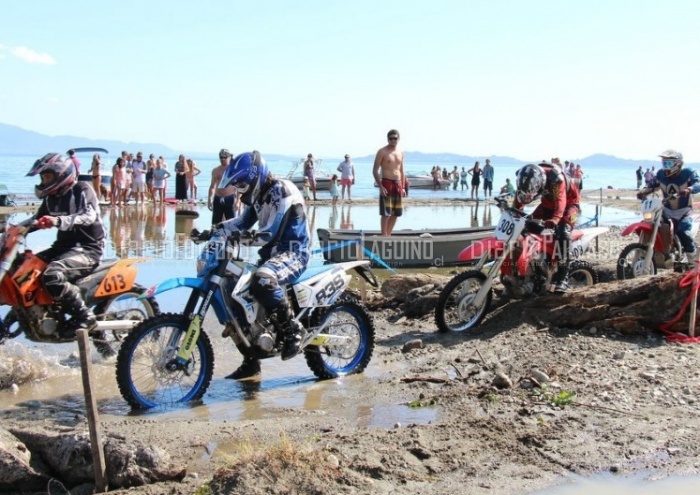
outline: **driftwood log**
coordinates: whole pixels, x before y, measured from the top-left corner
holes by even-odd
[[[689,293],[690,287],[679,288],[679,282],[683,274],[671,272],[657,275],[599,284],[589,288],[570,291],[562,295],[549,295],[526,300],[520,302],[524,318],[533,323],[568,328],[594,327],[626,334],[646,333],[651,329],[658,329],[660,324],[673,318],[677,315]],[[673,330],[687,334],[689,317],[687,310],[685,316],[674,326]]]

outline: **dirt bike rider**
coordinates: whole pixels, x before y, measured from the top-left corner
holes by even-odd
[[[77,181],[75,162],[68,156],[57,153],[49,153],[34,163],[27,176],[40,175],[41,183],[35,187],[35,195],[43,201],[36,213],[19,225],[31,227],[29,231],[56,227],[58,231],[55,241],[51,247],[36,255],[47,263],[41,281],[48,294],[72,317],[70,326],[64,327],[58,336],[64,339],[73,339],[78,328],[91,329],[96,325],[96,319],[91,309],[86,306],[79,288],[72,282],[93,272],[98,265],[104,249],[105,230],[100,215],[98,200],[90,184]]]
[[[259,251],[260,260],[250,285],[250,292],[277,321],[284,335],[281,358],[286,361],[298,353],[306,331],[297,320],[282,287],[294,280],[306,269],[310,256],[310,237],[303,198],[298,188],[288,180],[275,178],[270,172],[263,157],[256,151],[241,153],[231,160],[223,174],[218,187],[222,189],[232,185],[237,189],[241,202],[247,206],[241,215],[217,225],[216,228],[224,229],[227,234],[248,230],[259,222],[258,238],[267,242]],[[260,360],[239,348],[245,357],[241,366],[225,378],[236,379],[248,378],[260,374]]]
[[[567,178],[559,166],[547,162],[543,162],[537,165],[529,164],[516,171],[516,191],[513,207],[520,210],[541,195],[541,201],[532,214],[532,218],[545,220],[545,228],[553,228],[555,237],[557,241],[557,270],[552,281],[556,292],[565,292],[568,288],[569,252],[572,229],[580,213],[580,194],[577,186]]]
[[[694,170],[683,168],[683,155],[677,151],[670,149],[660,154],[662,166],[650,183],[636,195],[638,199],[645,199],[647,195],[658,189],[662,191],[664,199],[664,215],[672,221],[677,236],[689,260],[695,256],[696,248],[694,240],[690,233],[692,228],[692,220],[689,214],[692,210],[692,194],[700,193],[700,179]]]

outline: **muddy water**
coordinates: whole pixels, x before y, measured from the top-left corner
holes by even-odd
[[[166,411],[151,411],[145,414],[162,414],[180,417],[207,417],[214,421],[263,418],[270,416],[280,409],[293,407],[314,410],[335,409],[334,404],[343,404],[348,387],[361,387],[365,380],[377,375],[371,364],[365,374],[329,382],[317,382],[302,358],[284,362],[276,358],[263,361],[263,381],[243,384],[224,379],[240,362],[240,356],[229,339],[220,338],[221,327],[212,314],[204,323],[215,350],[215,374],[202,405],[171,407]],[[210,212],[201,205],[184,207],[198,213],[200,217],[177,215],[176,211],[183,207],[167,206],[159,209],[147,204],[144,208],[130,207],[119,209],[104,208],[102,214],[108,236],[105,258],[120,257],[147,257],[147,261],[140,263],[137,282],[144,286],[150,286],[170,277],[193,276],[198,249],[186,237],[193,227],[202,230],[209,228]],[[77,344],[48,345],[34,343],[20,337],[0,347],[0,361],[14,363],[16,387],[0,391],[0,409],[23,403],[37,406],[48,403],[60,405],[62,409],[83,408]],[[369,402],[340,407],[341,413],[361,426],[391,427],[397,423],[420,423],[435,420],[438,411],[415,410],[392,404],[377,404]],[[96,389],[101,413],[107,419],[111,416],[121,417],[134,415],[120,396],[114,376],[114,360],[105,361],[95,353],[93,357]],[[348,227],[369,228],[377,219],[375,207],[365,206],[339,207],[335,214],[330,206],[309,208],[312,231],[317,227],[331,225],[339,219]],[[189,294],[188,289],[179,289],[157,297],[162,312],[180,312]],[[38,231],[28,237],[28,246],[36,252],[48,247],[53,241],[56,232]],[[29,214],[14,214],[8,220],[13,223],[23,220]],[[256,259],[255,249],[247,253],[250,260]],[[311,263],[323,263],[318,255]],[[7,312],[7,307],[0,309],[1,316]],[[332,218],[337,213],[340,219]]]

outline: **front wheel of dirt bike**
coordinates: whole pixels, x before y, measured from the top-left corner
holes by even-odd
[[[150,318],[140,323],[125,337],[117,356],[116,377],[120,392],[124,398],[133,408],[142,409],[181,402],[195,401],[202,398],[212,379],[214,364],[214,357],[211,341],[202,330],[188,362],[182,365],[176,365],[175,358],[183,343],[190,321],[183,315],[167,313]]]
[[[340,376],[361,373],[369,363],[372,356],[375,344],[375,329],[374,322],[364,305],[348,297],[344,297],[320,313],[311,324],[322,327],[321,331],[311,344],[304,349],[304,353],[307,364],[313,373],[320,379],[331,379]]]
[[[649,270],[646,267],[645,259],[647,255],[648,247],[640,243],[632,243],[623,248],[619,256],[617,264],[617,280],[631,279],[645,275],[655,275],[657,272],[657,267],[653,259]]]
[[[98,321],[130,320],[139,322],[160,314],[160,309],[154,297],[139,299],[140,296],[146,293],[147,289],[137,285],[132,290],[101,301],[94,308],[95,315]],[[97,350],[105,358],[115,355],[118,348],[124,338],[125,332],[110,331],[102,332],[92,332],[91,336]]]
[[[445,333],[452,332],[465,332],[478,325],[488,312],[492,298],[492,292],[490,288],[480,305],[474,305],[474,298],[487,279],[486,275],[480,271],[473,270],[458,274],[447,283],[439,296],[435,311],[435,319],[439,332]]]
[[[591,286],[599,282],[598,273],[589,262],[581,260],[577,260],[570,263],[569,268],[569,286],[572,288],[582,288]]]

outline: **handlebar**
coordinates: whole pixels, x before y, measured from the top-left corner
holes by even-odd
[[[229,241],[236,242],[242,242],[248,244],[250,244],[258,240],[258,234],[254,231],[244,231],[242,232],[232,232],[226,236]],[[205,230],[201,232],[194,228],[190,233],[190,239],[196,244],[208,241],[216,234],[224,231],[220,229]]]

